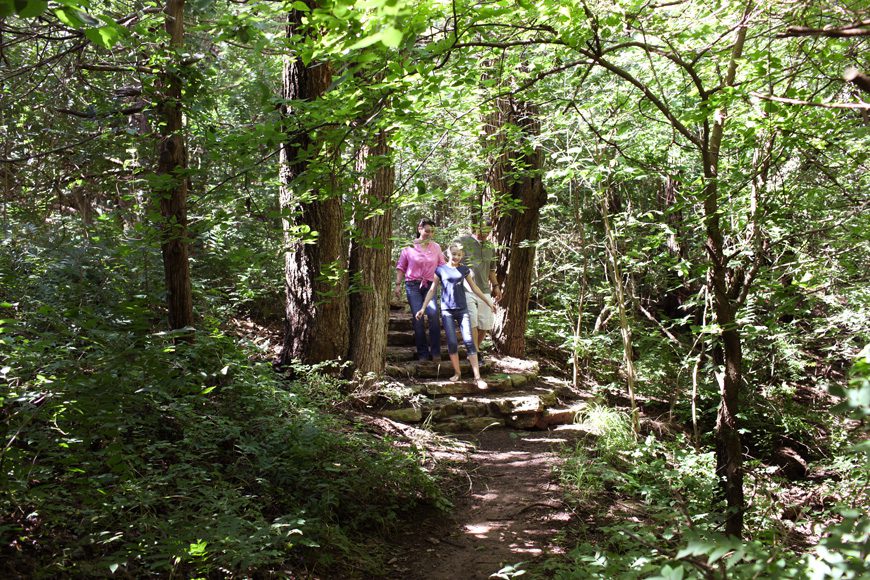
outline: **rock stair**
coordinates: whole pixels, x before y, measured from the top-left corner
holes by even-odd
[[[541,377],[538,363],[532,361],[487,354],[480,368],[482,377],[488,384],[484,391],[477,387],[464,348],[460,346],[460,366],[463,377],[457,382],[448,381],[453,372],[447,353],[446,344],[442,339],[442,361],[416,361],[413,331],[407,304],[391,304],[386,373],[404,384],[401,397],[393,397],[382,406],[381,414],[395,420],[411,423],[420,423],[440,432],[455,432],[478,431],[492,427],[506,427],[526,429],[545,429],[555,425],[573,423],[582,403],[578,403],[566,382],[553,377]]]

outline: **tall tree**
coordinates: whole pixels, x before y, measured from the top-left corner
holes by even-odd
[[[667,120],[675,132],[691,144],[699,158],[704,181],[699,197],[706,236],[705,246],[710,273],[708,278],[712,287],[713,307],[719,327],[723,353],[723,370],[716,373],[720,388],[720,402],[716,426],[717,472],[722,478],[728,508],[725,527],[726,533],[736,536],[742,535],[744,504],[742,459],[743,452],[738,423],[741,385],[743,380],[743,360],[741,331],[737,321],[737,312],[758,268],[737,268],[727,250],[721,221],[720,154],[728,112],[726,106],[727,98],[721,97],[735,86],[738,65],[743,55],[749,19],[754,9],[753,2],[743,5],[729,33],[718,38],[717,43],[727,39],[729,43],[723,48],[718,48],[717,55],[725,55],[725,70],[713,76],[713,88],[708,87],[701,61],[685,58],[676,50],[668,50],[651,43],[635,41],[618,44],[611,49],[602,50],[603,40],[598,37],[600,21],[591,12],[592,29],[596,36],[595,49],[575,48],[593,62],[636,88]],[[697,98],[698,125],[694,129],[686,126],[663,94],[656,92],[657,76],[650,84],[621,64],[617,57],[622,51],[639,49],[650,58],[661,56],[677,66],[690,81]],[[720,106],[711,108],[710,102],[715,98]],[[752,259],[757,263],[762,257],[756,254]]]
[[[350,312],[351,328],[349,358],[353,361],[359,376],[382,373],[384,369],[387,343],[387,327],[389,319],[391,245],[392,229],[392,196],[395,178],[395,170],[391,159],[387,132],[380,129],[370,144],[366,144],[360,150],[357,157],[357,167],[360,177],[358,201],[354,218],[354,236],[350,256],[350,269],[354,290],[350,297]]]
[[[285,247],[285,333],[280,362],[286,364],[294,360],[312,363],[345,357],[348,349],[348,315],[346,262],[347,252],[344,236],[344,214],[340,198],[334,194],[331,176],[313,164],[325,145],[316,136],[310,116],[303,115],[303,105],[321,97],[330,85],[332,74],[329,63],[316,61],[304,64],[298,53],[284,57],[281,112],[287,117],[294,116],[294,128],[282,145],[279,159],[280,199]],[[304,11],[293,9],[288,16],[286,34],[288,39],[309,38],[312,33],[303,25]]]
[[[497,279],[503,290],[493,332],[496,349],[505,354],[518,357],[525,356],[526,346],[525,338],[540,211],[547,199],[542,180],[543,152],[534,140],[540,133],[537,107],[532,103],[509,98],[499,98],[493,111],[485,120],[484,131],[495,152],[486,175],[489,192],[489,200],[496,217],[492,234],[498,249]]]
[[[165,29],[169,37],[167,60],[159,79],[162,92],[158,108],[160,114],[157,173],[158,178],[154,193],[159,201],[161,217],[161,249],[163,260],[169,323],[171,329],[179,329],[193,325],[192,295],[190,273],[187,210],[188,176],[188,156],[184,134],[183,107],[183,81],[179,71],[183,65],[181,52],[184,42],[184,0],[168,0],[164,10],[165,16]]]

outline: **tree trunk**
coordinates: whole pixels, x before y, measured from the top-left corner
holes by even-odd
[[[710,262],[710,279],[713,297],[713,307],[720,328],[724,359],[724,372],[717,374],[720,390],[720,404],[717,414],[716,428],[717,474],[723,479],[727,506],[725,529],[726,534],[740,538],[742,533],[745,502],[744,498],[742,460],[743,452],[737,419],[742,379],[742,345],[740,332],[736,324],[737,296],[729,286],[729,268],[720,221],[718,180],[719,156],[727,113],[725,109],[716,112],[707,142],[709,147],[702,154],[705,182],[703,206],[706,235],[706,247]],[[724,81],[724,86],[732,86],[735,79],[737,63],[741,57],[746,35],[746,19],[751,10],[751,3],[747,8],[739,28]]]
[[[344,217],[340,198],[332,192],[332,183],[311,176],[311,160],[319,151],[321,144],[312,140],[303,117],[295,125],[303,128],[293,132],[282,146],[279,159],[280,175],[280,200],[285,248],[285,338],[279,362],[285,365],[295,360],[308,364],[341,358],[346,355],[348,347],[348,319],[346,262],[347,250],[344,241]],[[313,62],[306,66],[294,55],[284,57],[282,97],[286,100],[281,112],[286,116],[298,114],[287,101],[310,101],[323,95],[332,79],[329,64]],[[301,33],[301,12],[294,10],[288,16],[287,37]]]
[[[163,121],[160,125],[158,153],[157,175],[163,178],[157,182],[164,184],[155,188],[155,194],[160,201],[161,223],[161,249],[165,274],[166,298],[170,329],[178,329],[193,326],[192,297],[189,264],[186,201],[188,184],[187,171],[187,152],[183,132],[182,101],[182,81],[178,74],[168,70],[160,75],[159,81],[164,91],[158,108]],[[170,50],[174,52],[183,47],[183,32],[184,0],[168,0],[165,9],[165,29],[170,38]]]
[[[358,379],[366,380],[366,375],[382,375],[385,365],[390,294],[392,217],[391,195],[394,187],[395,173],[385,131],[380,131],[371,145],[362,148],[357,159],[357,167],[361,176],[358,209],[354,221],[355,238],[352,245],[350,257],[350,270],[355,290],[350,296],[350,313],[351,327],[349,357],[355,364]]]
[[[624,288],[618,262],[618,251],[616,239],[610,226],[608,203],[614,197],[606,190],[601,193],[600,205],[602,218],[605,231],[607,262],[613,282],[613,289],[623,343],[624,364],[628,394],[629,396],[632,428],[635,435],[639,433],[639,419],[635,396],[636,371],[635,370],[631,328],[628,321]]]
[[[578,350],[582,329],[584,309],[588,287],[588,257],[589,249],[585,233],[585,226],[583,221],[579,195],[576,197],[572,195],[574,221],[578,231],[578,238],[581,249],[581,270],[578,282],[577,314],[573,337],[574,343],[572,350],[572,385],[575,389],[579,389],[581,363]],[[574,190],[574,183],[572,179],[570,187]]]
[[[497,351],[510,356],[524,357],[526,348],[525,337],[536,243],[538,239],[539,211],[547,199],[542,180],[543,154],[540,148],[531,146],[529,140],[540,133],[536,107],[529,103],[517,102],[512,99],[498,99],[496,110],[485,122],[486,136],[495,141],[497,157],[490,164],[487,181],[496,219],[492,235],[498,249],[497,280],[504,290],[495,319],[494,338]],[[519,128],[523,138],[519,143],[507,143],[503,129],[508,124]]]

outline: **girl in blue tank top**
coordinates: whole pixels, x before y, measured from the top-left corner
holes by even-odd
[[[460,380],[461,374],[455,325],[459,323],[462,336],[477,387],[481,389],[487,389],[487,383],[481,379],[477,354],[471,333],[471,325],[463,281],[467,281],[472,291],[485,302],[495,313],[495,306],[478,287],[474,281],[469,268],[460,264],[465,254],[462,245],[457,242],[452,242],[447,251],[449,262],[436,267],[434,282],[422,304],[427,304],[434,296],[437,289],[441,288],[441,303],[442,321],[447,339],[449,357],[455,373],[450,380],[454,382]],[[415,314],[418,319],[422,318],[426,308],[422,308]]]

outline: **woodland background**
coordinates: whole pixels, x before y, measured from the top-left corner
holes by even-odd
[[[543,563],[539,573],[553,576],[862,577],[868,570],[866,415],[870,409],[869,51],[870,11],[864,1],[482,1],[402,0],[91,2],[79,0],[0,0],[0,210],[0,376],[2,380],[2,570],[17,576],[167,575],[244,576],[291,570],[376,575],[382,564],[373,543],[419,504],[449,508],[441,474],[428,468],[424,450],[371,433],[354,417],[361,402],[379,396],[392,263],[420,217],[432,217],[444,244],[474,220],[492,218],[504,296],[494,346],[506,355],[538,357],[602,401],[595,415],[609,435],[572,451],[562,476],[578,504],[591,502],[596,489],[642,499],[647,511],[643,525],[618,521],[588,541],[573,535],[565,558]],[[660,413],[683,429],[635,437],[640,410]]]

